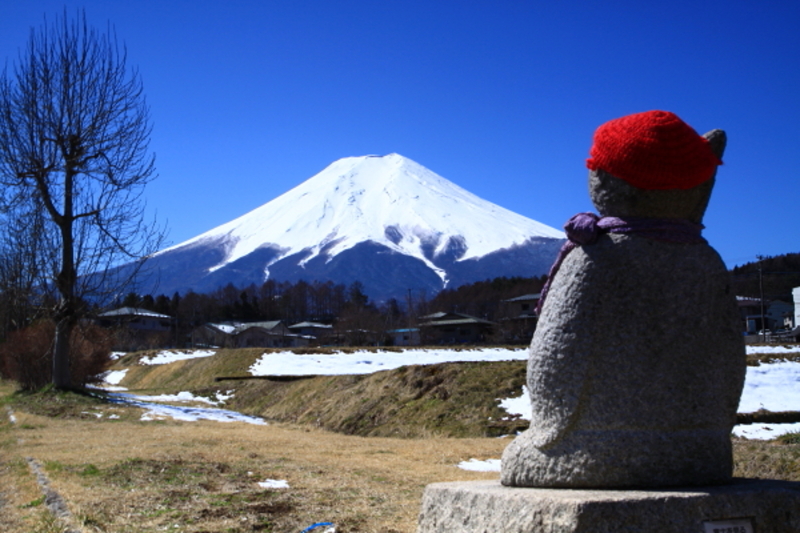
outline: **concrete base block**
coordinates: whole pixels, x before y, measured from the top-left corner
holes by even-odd
[[[800,483],[769,480],[736,479],[730,484],[717,486],[650,490],[615,490],[520,488],[502,486],[499,481],[436,483],[425,488],[417,533],[447,532],[452,533],[610,533],[800,533]]]

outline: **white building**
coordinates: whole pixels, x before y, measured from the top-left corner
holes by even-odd
[[[794,314],[794,326],[796,327],[800,326],[800,287],[794,287],[793,290]]]

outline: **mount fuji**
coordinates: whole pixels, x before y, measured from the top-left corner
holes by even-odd
[[[293,282],[301,280],[349,284],[359,280],[372,301],[384,301],[393,297],[402,300],[409,290],[424,291],[430,297],[444,288],[502,276],[530,276],[546,274],[564,240],[564,233],[484,200],[398,153],[384,156],[347,157],[335,162],[295,188],[240,217],[186,241],[156,253],[147,263],[148,278],[139,278],[139,287],[156,284],[154,292],[169,294],[188,291],[207,292],[230,283],[241,288],[252,283],[259,285],[269,279]]]

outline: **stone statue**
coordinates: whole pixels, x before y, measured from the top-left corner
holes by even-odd
[[[505,486],[583,488],[657,487],[716,484],[732,479],[731,433],[745,376],[745,349],[735,299],[725,265],[700,234],[702,220],[726,143],[725,132],[715,129],[702,137],[673,113],[653,110],[610,121],[596,130],[589,160],[589,194],[601,217],[587,213],[577,215],[564,226],[570,238],[553,268],[543,299],[539,322],[530,347],[527,380],[532,406],[531,427],[508,446],[502,457],[501,483]]]

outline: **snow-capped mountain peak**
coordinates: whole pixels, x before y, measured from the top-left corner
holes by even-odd
[[[301,281],[342,284],[361,282],[365,294],[375,301],[405,300],[411,293],[433,295],[444,288],[505,276],[539,276],[547,273],[564,239],[564,233],[484,200],[398,153],[384,156],[347,157],[334,162],[319,173],[280,196],[238,218],[154,255],[136,282],[143,289],[164,294],[212,291],[232,283],[234,287],[260,286],[267,280],[292,283]]]
[[[269,264],[299,252],[305,252],[300,267],[322,254],[330,259],[360,243],[371,241],[401,254],[419,259],[446,281],[446,272],[435,264],[437,257],[445,255],[456,261],[478,258],[494,251],[522,244],[530,238],[563,239],[562,232],[493,204],[478,197],[411,160],[395,153],[384,156],[347,157],[336,161],[311,178],[277,198],[234,220],[169,249],[173,250],[208,241],[223,241],[225,246],[224,259],[208,270],[217,270],[261,248],[270,247],[278,251]]]

